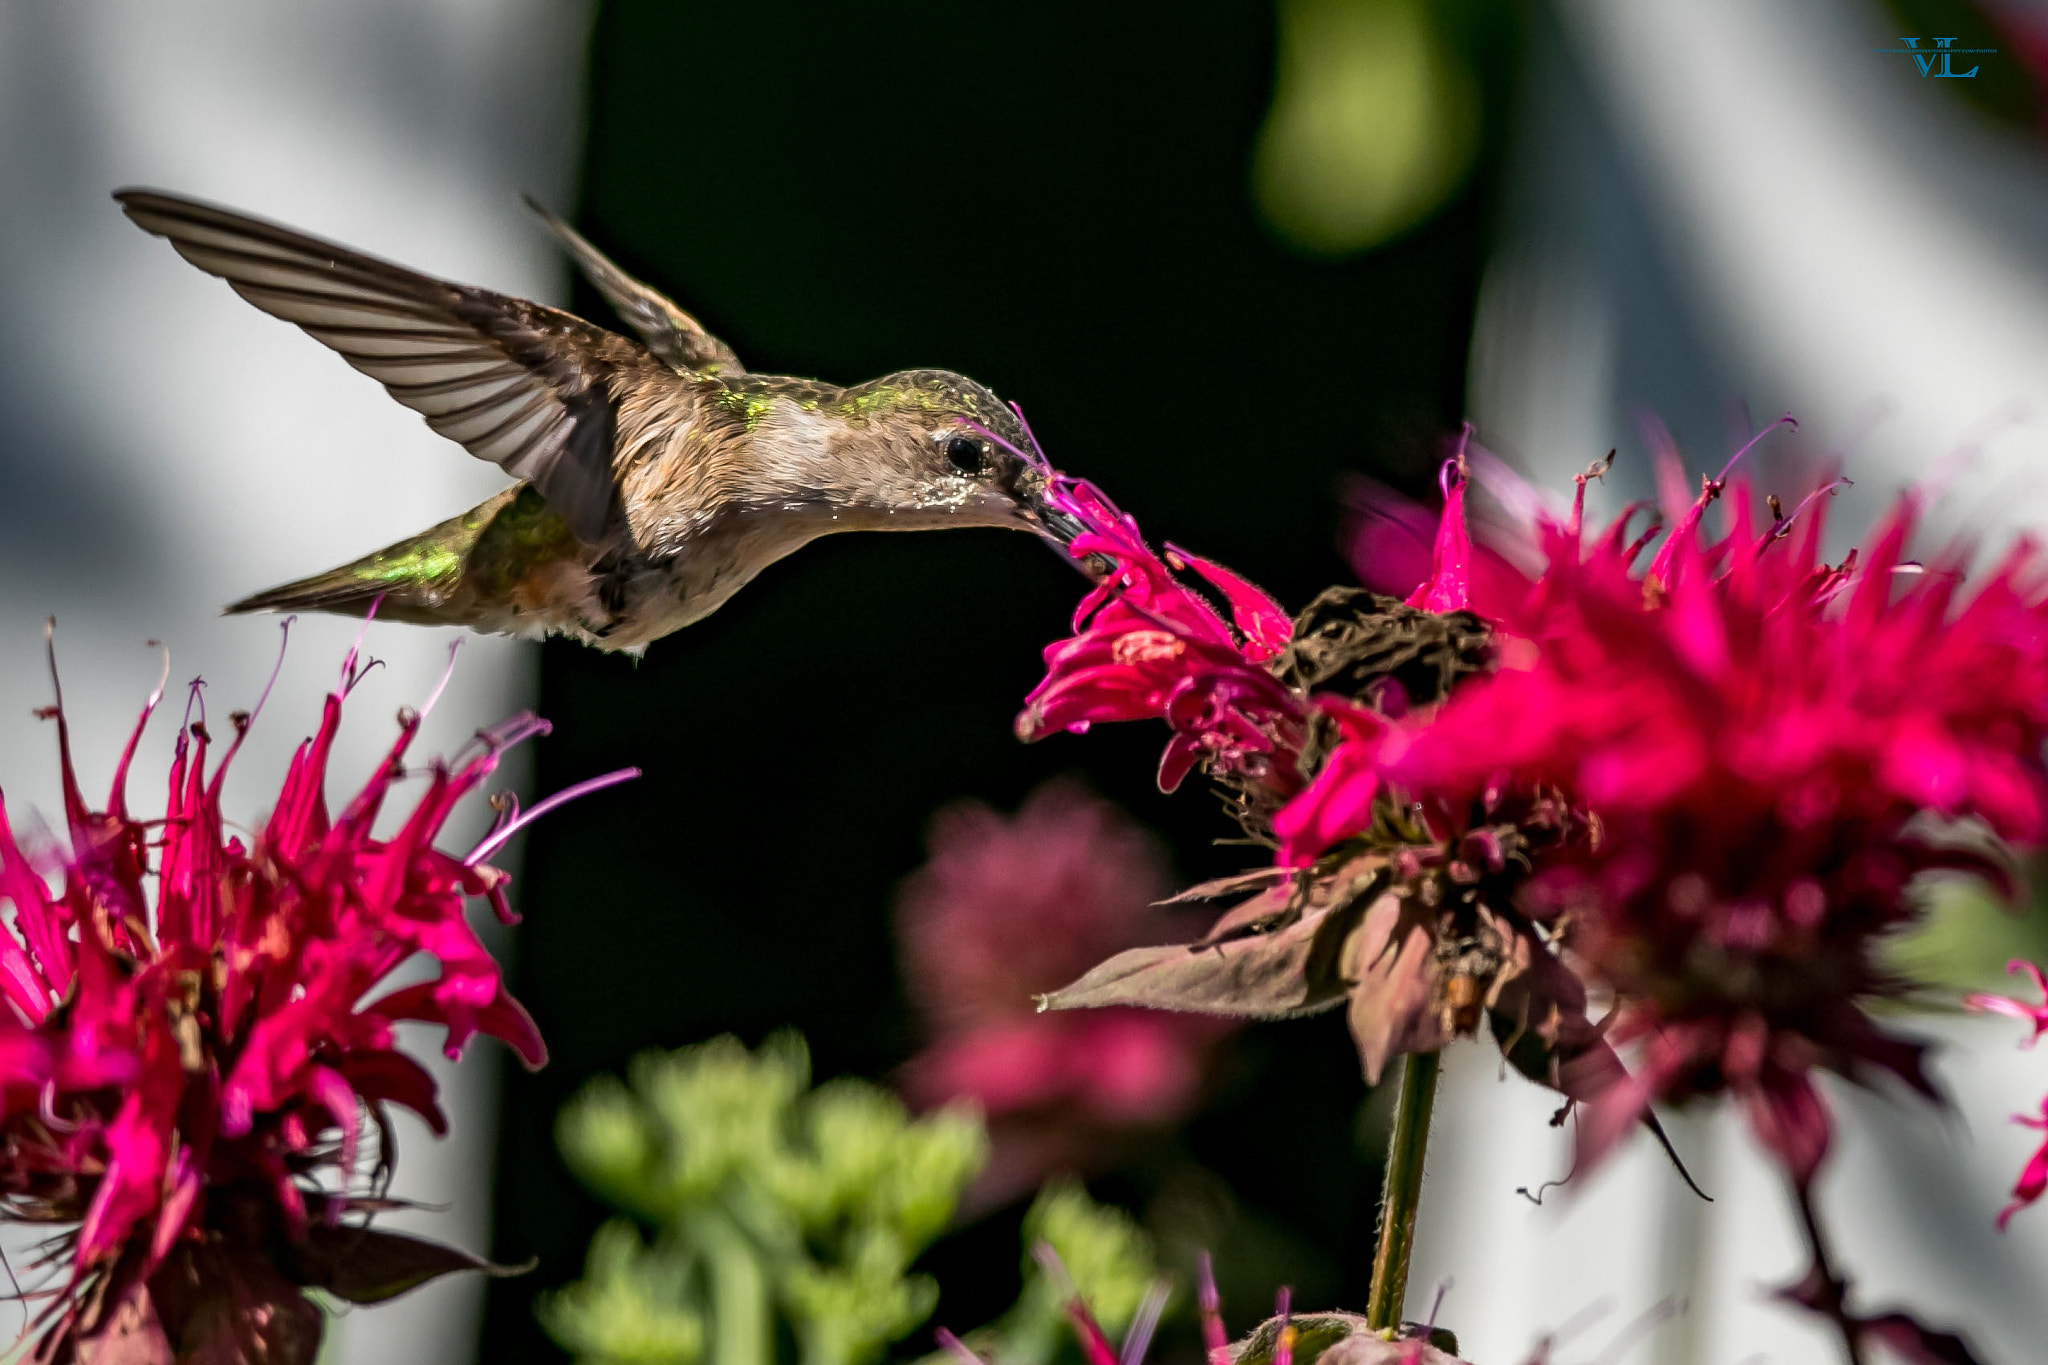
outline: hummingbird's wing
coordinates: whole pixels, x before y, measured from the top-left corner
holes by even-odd
[[[300,326],[472,454],[534,485],[580,540],[602,540],[618,500],[612,469],[616,403],[613,380],[665,369],[636,344],[577,317],[530,301],[440,280],[292,230],[181,196],[129,188],[114,195],[130,218],[265,312]]]
[[[656,356],[680,372],[713,369],[725,377],[746,372],[733,350],[667,297],[625,272],[568,224],[529,196],[524,202],[561,243],[583,273]]]

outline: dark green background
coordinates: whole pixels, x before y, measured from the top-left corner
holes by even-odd
[[[1476,188],[1405,240],[1348,264],[1303,262],[1265,237],[1245,192],[1249,149],[1271,92],[1274,13],[1264,2],[767,4],[722,7],[607,0],[593,30],[581,224],[601,247],[703,316],[755,369],[853,382],[912,365],[958,368],[1022,404],[1055,462],[1098,479],[1149,531],[1222,559],[1295,605],[1346,573],[1334,549],[1337,480],[1359,469],[1421,488],[1457,419],[1507,64],[1497,32],[1480,49],[1490,131]],[[531,1320],[532,1295],[574,1277],[600,1209],[571,1184],[553,1151],[551,1116],[583,1080],[642,1049],[795,1024],[809,1035],[820,1073],[886,1074],[917,1042],[897,984],[887,909],[894,884],[921,860],[922,825],[935,806],[965,794],[1012,805],[1043,777],[1074,769],[1168,835],[1190,877],[1243,866],[1244,850],[1211,846],[1227,825],[1197,782],[1169,800],[1150,781],[1165,732],[1134,724],[1022,747],[1009,724],[1083,586],[1046,548],[1020,534],[975,533],[829,538],[772,569],[716,617],[656,645],[640,665],[573,646],[546,646],[540,707],[558,726],[539,758],[538,790],[630,763],[647,777],[542,821],[527,845],[515,984],[554,1050],[546,1072],[508,1075],[496,1207],[498,1259],[541,1259],[534,1275],[493,1283],[484,1361],[559,1359]],[[1195,1161],[1227,1178],[1246,1214],[1215,1250],[1242,1327],[1283,1274],[1315,1305],[1364,1299],[1376,1172],[1354,1137],[1363,1089],[1340,1019],[1248,1031],[1216,1105],[1175,1142],[1099,1190],[1141,1206],[1166,1173]],[[938,1320],[964,1329],[992,1315],[1016,1289],[1014,1216],[942,1243],[929,1259],[945,1286]],[[608,317],[586,290],[578,311]]]

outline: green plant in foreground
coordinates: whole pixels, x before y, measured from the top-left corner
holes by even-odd
[[[970,1109],[948,1108],[914,1119],[891,1093],[864,1081],[836,1080],[812,1089],[807,1048],[797,1035],[785,1032],[751,1053],[731,1036],[671,1053],[643,1053],[629,1068],[628,1081],[599,1077],[564,1108],[557,1139],[577,1178],[622,1213],[593,1237],[582,1280],[542,1298],[541,1323],[562,1346],[590,1365],[774,1365],[792,1341],[803,1365],[870,1365],[932,1315],[938,1286],[909,1267],[949,1223],[988,1150],[981,1120]],[[1052,1245],[1111,1331],[1123,1330],[1156,1276],[1150,1242],[1126,1215],[1094,1204],[1076,1185],[1048,1186],[1026,1218],[1025,1236]],[[1019,1300],[1001,1320],[971,1337],[1002,1365],[1049,1365],[1066,1344],[1060,1293],[1033,1264]]]
[[[1147,1293],[1161,1283],[1150,1239],[1125,1212],[1095,1203],[1075,1182],[1057,1180],[1043,1188],[1024,1220],[1023,1239],[1025,1247],[1050,1246],[1073,1285],[1058,1284],[1037,1256],[1024,1257],[1025,1282],[1016,1303],[992,1325],[965,1335],[966,1344],[984,1360],[1000,1365],[1050,1365],[1053,1361],[1081,1358],[1067,1319],[1067,1296],[1077,1290],[1105,1331],[1121,1337],[1139,1314]]]

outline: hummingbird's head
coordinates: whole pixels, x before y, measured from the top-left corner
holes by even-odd
[[[1051,472],[1021,417],[986,388],[959,374],[938,370],[902,371],[843,391],[835,413],[842,420],[839,448],[859,485],[855,500],[869,511],[871,527],[905,529],[967,525],[1005,526],[1050,535],[1040,498]]]

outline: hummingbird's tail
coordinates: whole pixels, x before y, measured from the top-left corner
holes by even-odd
[[[520,484],[441,524],[340,567],[256,593],[224,608],[224,615],[264,611],[308,611],[355,616],[368,615],[374,606],[377,618],[413,624],[466,626],[482,630],[513,631],[520,628],[519,590],[523,580],[536,569],[576,554],[579,544],[531,485]]]
[[[414,624],[468,624],[459,613],[448,613],[443,596],[424,584],[375,583],[368,580],[384,567],[374,555],[339,568],[250,595],[223,608],[224,615],[269,611],[314,612],[354,616],[368,616],[374,604],[378,618]]]

